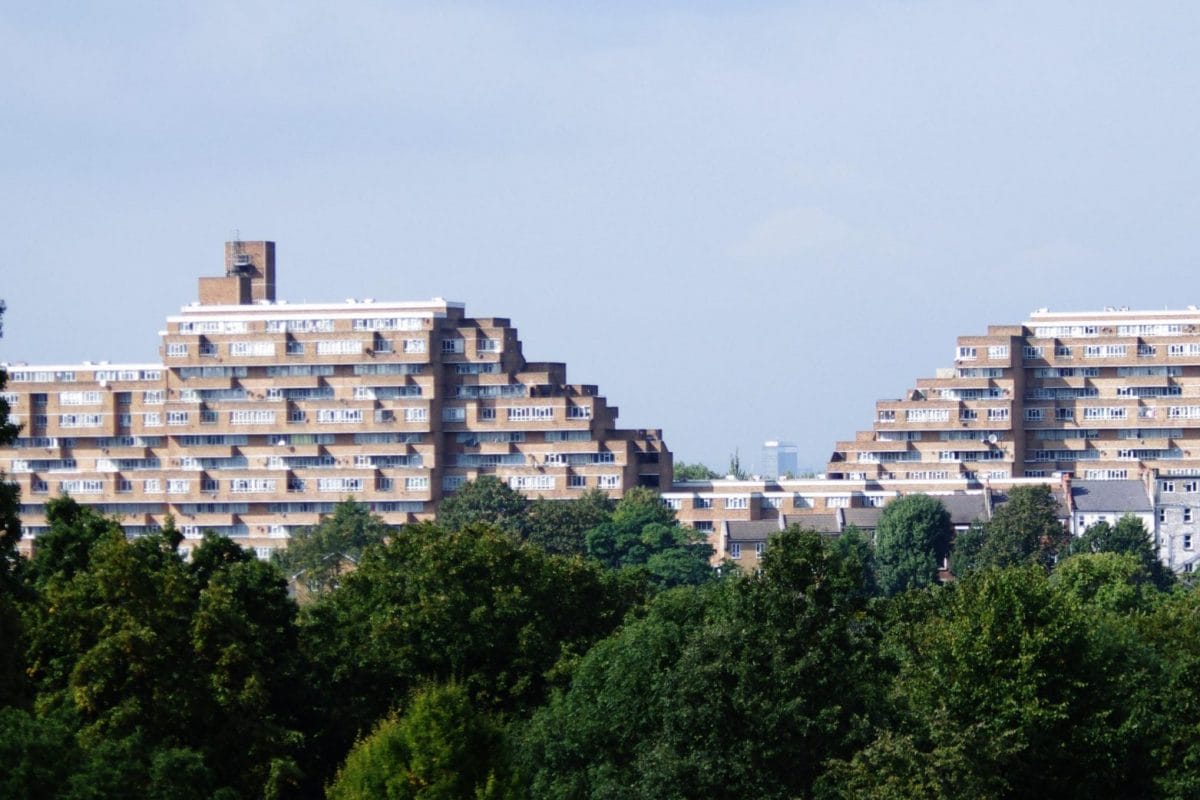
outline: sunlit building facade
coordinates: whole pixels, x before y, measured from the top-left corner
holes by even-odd
[[[45,527],[44,502],[63,493],[122,520],[131,534],[159,529],[170,514],[189,545],[207,529],[226,534],[266,557],[298,528],[314,524],[342,498],[355,497],[393,525],[432,517],[441,498],[475,477],[491,473],[526,495],[568,499],[595,487],[618,497],[630,486],[666,487],[671,480],[671,456],[658,430],[617,428],[617,410],[591,385],[568,384],[564,363],[526,361],[516,329],[504,318],[468,318],[463,305],[438,298],[419,302],[348,301],[334,304],[290,304],[275,297],[275,247],[273,242],[229,242],[225,249],[225,275],[200,279],[199,300],[167,319],[158,362],[139,364],[4,365],[10,377],[5,397],[22,429],[16,446],[0,450],[0,468],[22,488],[22,523],[33,538]]]

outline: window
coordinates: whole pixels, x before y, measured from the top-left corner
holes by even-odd
[[[256,478],[238,478],[229,480],[230,492],[237,493],[274,492],[276,484],[275,479]]]
[[[546,475],[533,475],[531,476],[513,476],[509,478],[508,483],[510,488],[517,491],[542,490],[553,490],[555,481],[554,476]]]
[[[756,557],[761,559],[765,551],[766,544],[763,542],[759,542],[755,544],[755,549]]]
[[[1183,540],[1183,549],[1188,550],[1192,550],[1192,534],[1184,534],[1182,538]]]
[[[887,409],[889,410],[880,410],[878,413],[878,421],[882,423],[893,423],[896,419],[896,414],[895,410]]]
[[[712,507],[712,499],[709,498],[698,497],[694,499],[693,508],[696,509],[708,509]]]
[[[1195,493],[1200,490],[1200,481],[1191,480],[1193,481],[1185,481],[1183,484],[1183,491],[1189,493]]]
[[[188,347],[186,343],[168,343],[166,352],[168,357],[186,357],[188,352]]]
[[[847,508],[851,506],[850,497],[848,496],[836,496],[826,498],[826,508]]]
[[[1057,345],[1055,348],[1055,357],[1068,358],[1072,357],[1072,347],[1065,345]]]
[[[478,419],[482,421],[489,421],[497,419],[496,409],[491,407],[478,408]]]
[[[286,342],[285,351],[287,355],[300,355],[304,354],[305,350],[304,342],[292,339],[290,339]]]
[[[598,479],[598,487],[604,489],[614,489],[620,487],[620,475],[601,475]]]
[[[741,555],[741,543],[732,543],[730,547],[730,554],[731,558],[736,559],[740,559]]]
[[[972,421],[977,420],[978,416],[976,409],[960,409],[959,416],[960,421]]]
[[[189,413],[185,411],[169,411],[167,414],[167,425],[184,425],[188,424]]]
[[[1044,411],[1040,408],[1027,408],[1024,413],[1025,421],[1040,421],[1043,419]]]
[[[975,360],[977,357],[977,351],[976,347],[970,346],[958,346],[956,353],[956,360]]]
[[[429,478],[425,476],[417,476],[415,477],[409,477],[405,479],[405,491],[421,491],[429,489]]]
[[[417,354],[426,352],[426,339],[405,339],[403,343],[403,353]]]
[[[1060,408],[1055,408],[1055,417],[1056,421],[1072,421],[1074,416],[1072,408]]]
[[[63,428],[99,427],[102,423],[102,415],[97,413],[95,414],[61,414],[59,417],[59,425]]]
[[[422,407],[418,408],[406,408],[404,416],[406,422],[426,422],[428,418],[428,412],[427,408]]]
[[[363,409],[345,408],[336,408],[332,409],[317,409],[317,423],[361,423],[364,418]]]
[[[587,406],[569,405],[567,408],[567,419],[591,419],[591,408]]]
[[[1003,421],[1009,418],[1009,408],[989,408],[987,417],[989,421]]]
[[[989,359],[1004,359],[1008,357],[1009,353],[1009,348],[1006,344],[1002,346],[989,346],[987,351]]]
[[[459,475],[445,475],[442,480],[442,488],[444,492],[454,492],[466,483],[466,477]]]
[[[143,481],[143,493],[150,494],[161,493],[162,490],[161,479],[147,479]]]
[[[462,407],[444,407],[442,411],[442,418],[443,422],[466,422],[466,408]]]
[[[584,489],[587,485],[587,478],[583,475],[569,475],[567,485],[569,489]]]
[[[190,488],[190,481],[185,479],[169,479],[167,482],[167,494],[185,494],[189,492]]]
[[[737,496],[735,497],[729,497],[725,498],[725,509],[749,509],[749,497],[745,496]]]
[[[906,412],[906,419],[910,422],[945,422],[949,421],[949,409],[943,408],[936,408],[934,409],[911,409]]]
[[[460,338],[448,338],[442,340],[441,347],[442,354],[461,354],[465,352],[464,340]]]
[[[1174,481],[1163,481],[1160,489],[1164,492],[1175,492],[1176,490]]]
[[[363,349],[363,341],[355,339],[353,340],[322,340],[317,342],[316,351],[317,355],[351,355],[360,354]]]
[[[1182,521],[1185,523],[1191,523],[1193,520],[1193,509],[1189,508],[1184,508]]]
[[[133,490],[133,486],[132,481],[125,479],[118,479],[116,482],[116,491],[119,493],[131,493]]]
[[[477,350],[481,353],[490,353],[499,352],[501,343],[499,339],[482,338],[477,341]]]
[[[553,406],[519,406],[508,408],[507,413],[508,420],[513,421],[544,421],[553,420]]]
[[[363,488],[364,482],[362,478],[354,477],[340,477],[336,478],[318,478],[318,492],[336,492],[340,493],[357,492],[361,492]]]
[[[77,392],[63,392],[59,393],[59,399],[60,405],[96,405],[100,404],[101,400],[100,392],[96,391]]]
[[[1025,359],[1039,359],[1043,358],[1044,352],[1044,348],[1040,346],[1025,346],[1023,349],[1023,355]]]
[[[276,418],[275,411],[271,410],[235,410],[230,412],[229,420],[231,424],[273,424]]]
[[[237,341],[229,343],[229,353],[231,357],[246,356],[275,356],[275,346],[274,342],[268,341]]]
[[[1164,523],[1167,521],[1167,514],[1165,508],[1160,508],[1158,514],[1159,522]]]

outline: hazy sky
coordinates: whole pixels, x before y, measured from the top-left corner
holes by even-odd
[[[677,458],[723,468],[735,447],[753,469],[764,438],[794,439],[803,464],[822,466],[835,441],[869,425],[875,399],[896,396],[952,359],[955,336],[1022,320],[1036,307],[1070,310],[1116,305],[1157,308],[1200,302],[1195,265],[1200,248],[1200,5],[1193,3],[914,2],[405,4],[389,2],[39,2],[0,2],[0,294],[9,302],[0,361],[154,360],[163,317],[195,298],[197,276],[222,270],[222,242],[232,234],[278,242],[279,296],[294,302],[357,298],[461,300],[474,315],[511,317],[532,360],[566,360],[572,381],[598,384],[629,427],[661,427]]]

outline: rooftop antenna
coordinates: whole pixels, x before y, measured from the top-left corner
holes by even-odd
[[[236,228],[232,232],[232,260],[227,274],[239,274],[244,275],[252,273],[253,269],[252,260],[250,256],[244,252],[243,243],[240,236],[240,230]]]

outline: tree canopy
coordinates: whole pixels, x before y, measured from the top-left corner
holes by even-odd
[[[948,553],[952,532],[950,516],[940,501],[927,495],[911,494],[893,501],[884,508],[876,529],[877,543],[875,555],[879,585],[883,592],[890,595],[911,589],[928,586],[936,582],[940,559]]]

